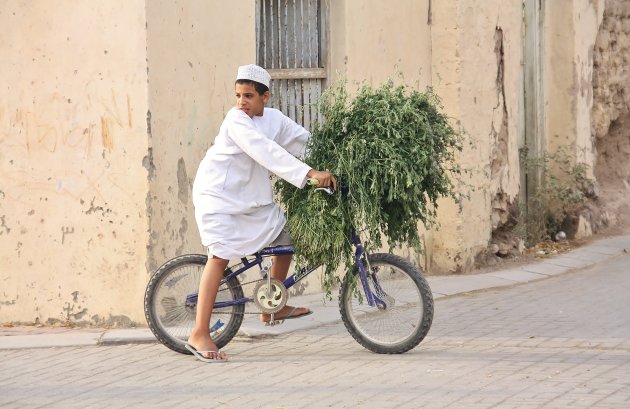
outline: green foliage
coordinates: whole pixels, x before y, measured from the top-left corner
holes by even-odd
[[[532,245],[545,240],[550,240],[560,229],[567,216],[574,215],[587,203],[589,195],[593,194],[595,182],[587,176],[588,164],[573,162],[567,148],[562,147],[552,154],[547,153],[540,157],[528,157],[525,151],[523,158],[528,174],[532,177],[538,174],[537,178],[540,182],[533,193],[529,194],[527,206],[527,244]]]
[[[294,240],[299,264],[324,264],[326,268],[326,288],[333,282],[333,274],[342,262],[352,267],[353,251],[350,236],[353,226],[362,231],[362,237],[368,239],[371,248],[379,248],[386,243],[393,247],[405,244],[421,251],[418,222],[430,227],[435,220],[438,199],[445,196],[456,197],[449,176],[462,172],[454,162],[455,151],[461,151],[461,135],[449,124],[449,118],[443,113],[439,98],[431,89],[421,92],[389,81],[377,88],[362,85],[354,98],[350,98],[344,81],[326,90],[320,102],[320,111],[324,118],[323,122],[315,124],[308,147],[308,164],[315,169],[328,169],[337,176],[340,184],[348,188],[348,195],[337,194],[330,196],[309,188],[299,189],[281,180],[274,185],[288,216],[288,227]]]

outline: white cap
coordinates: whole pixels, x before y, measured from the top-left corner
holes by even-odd
[[[271,77],[269,73],[263,68],[257,65],[252,64],[246,65],[238,67],[237,80],[244,79],[254,81],[263,84],[268,87],[270,83]]]

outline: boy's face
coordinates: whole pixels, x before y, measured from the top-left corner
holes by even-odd
[[[270,97],[269,90],[262,95],[258,93],[253,85],[249,84],[239,84],[235,84],[236,107],[248,114],[250,118],[263,115],[265,105]]]

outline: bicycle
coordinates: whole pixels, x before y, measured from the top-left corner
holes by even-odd
[[[402,257],[387,253],[368,254],[354,228],[350,237],[355,249],[355,268],[343,278],[339,292],[339,307],[342,321],[350,334],[360,345],[375,353],[390,354],[404,353],[414,348],[425,338],[432,324],[434,303],[429,285],[418,268]],[[295,254],[293,246],[279,246],[260,250],[226,269],[215,301],[210,328],[211,335],[218,348],[222,348],[236,336],[244,318],[246,304],[254,302],[259,311],[250,314],[271,313],[270,325],[280,324],[284,320],[275,320],[273,315],[286,305],[289,289],[317,269],[320,265],[302,268],[286,278],[284,282],[271,278],[270,271],[271,264],[268,256]],[[208,257],[201,254],[188,254],[176,257],[164,263],[152,276],[147,286],[144,299],[145,314],[149,327],[158,340],[170,349],[183,354],[192,354],[184,347],[195,321],[197,294],[200,277]],[[243,283],[239,280],[240,276],[256,266],[260,269],[261,279]],[[243,285],[255,284],[251,297],[244,296]],[[318,188],[332,194],[331,188]]]

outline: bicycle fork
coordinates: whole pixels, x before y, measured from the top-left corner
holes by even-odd
[[[369,306],[376,307],[381,310],[387,309],[387,304],[378,296],[384,294],[384,293],[378,282],[378,279],[375,274],[370,274],[368,277],[368,272],[372,270],[369,264],[368,255],[364,248],[360,239],[354,230],[352,232],[353,243],[355,246],[355,260],[358,270],[360,280]],[[370,288],[370,278],[374,286],[375,292]],[[364,264],[362,259],[366,260]]]

